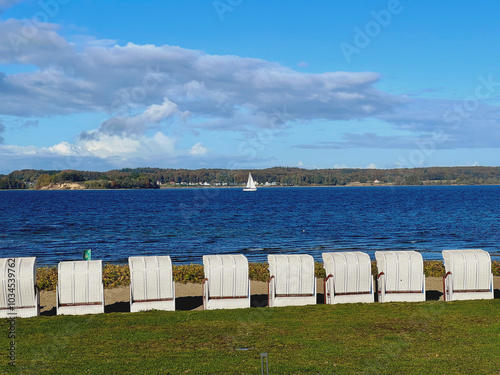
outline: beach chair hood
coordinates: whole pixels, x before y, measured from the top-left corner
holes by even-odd
[[[481,249],[465,249],[461,250],[442,250],[445,268],[444,285],[444,290],[445,300],[488,299],[494,298],[493,281],[493,276],[491,268],[491,258],[489,253]]]
[[[248,261],[246,257],[242,255],[203,255],[204,272],[205,278],[209,280],[210,284],[210,297],[227,297],[246,296],[248,291],[249,278],[248,277]]]
[[[104,294],[102,278],[102,260],[93,260],[91,261],[70,261],[60,262],[58,266],[58,271],[57,304],[58,314],[62,314],[77,315],[89,313],[100,313],[104,312]]]
[[[175,310],[175,284],[173,280],[172,269],[172,264],[170,256],[149,256],[147,257],[129,257],[130,276],[131,276],[130,294],[131,312],[142,311],[154,309],[171,311]]]
[[[371,271],[371,261],[368,254],[361,252],[332,252],[322,254],[324,267],[326,275],[324,280],[325,292],[325,303],[329,304],[338,303],[374,302],[373,279]]]
[[[270,278],[268,285],[268,292],[269,296],[268,300],[269,306],[307,305],[316,303],[316,282],[314,260],[311,255],[303,254],[284,254],[280,255],[268,255]]]
[[[377,262],[378,274],[378,293],[380,302],[403,301],[410,302],[425,301],[425,277],[423,271],[423,259],[420,253],[413,251],[375,251],[375,257]]]

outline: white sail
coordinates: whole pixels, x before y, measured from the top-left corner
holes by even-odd
[[[252,177],[251,173],[249,173],[249,175],[246,187],[242,190],[245,191],[256,191],[257,189]]]

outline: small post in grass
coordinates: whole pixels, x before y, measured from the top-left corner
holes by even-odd
[[[260,353],[261,361],[261,374],[264,375],[264,359],[265,357],[265,362],[266,374],[269,375],[268,357],[268,353]]]

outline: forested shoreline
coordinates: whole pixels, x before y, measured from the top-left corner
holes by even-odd
[[[129,168],[104,172],[69,170],[35,170],[31,169],[14,171],[6,175],[0,175],[0,189],[155,189],[169,187],[204,186],[221,187],[241,186],[247,181],[249,171],[259,186],[354,186],[389,185],[397,186],[432,185],[500,185],[500,167],[476,167],[437,167],[406,169],[306,169],[286,167],[276,167],[264,169],[246,170],[212,169],[195,169]]]

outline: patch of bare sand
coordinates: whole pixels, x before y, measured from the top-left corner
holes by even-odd
[[[175,283],[176,295],[176,310],[202,310],[202,285],[191,283],[183,284]],[[105,289],[105,312],[130,312],[130,288],[127,286],[109,289]],[[252,296],[251,307],[260,307],[267,306],[267,295],[268,291],[267,282],[255,281],[251,281],[251,294]],[[426,300],[443,300],[443,285],[442,278],[438,277],[428,277],[426,280]],[[56,298],[55,291],[41,291],[40,296],[40,311],[42,315],[56,315]],[[323,294],[324,292],[323,279],[317,279],[318,303],[323,303]],[[500,292],[500,276],[494,276],[494,284],[498,290],[494,290],[498,299]]]

